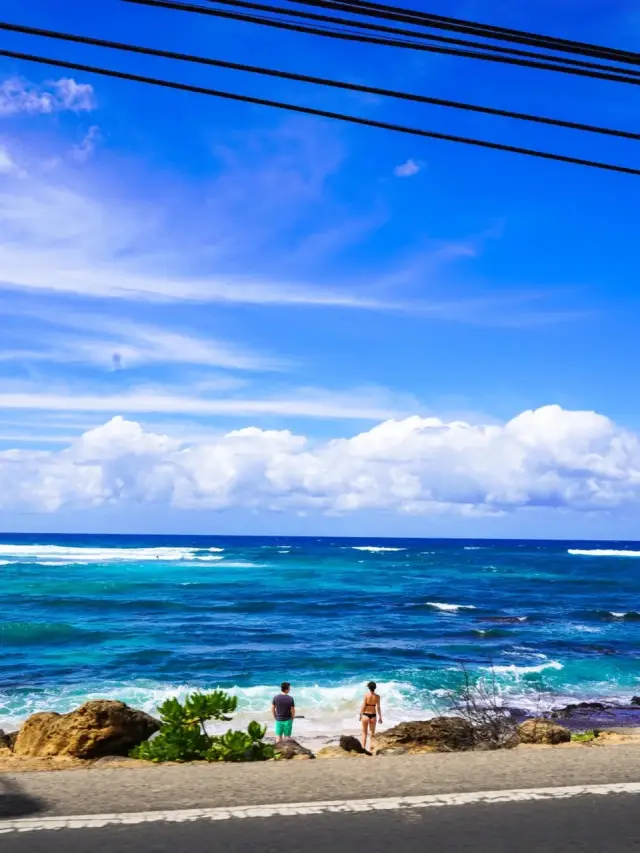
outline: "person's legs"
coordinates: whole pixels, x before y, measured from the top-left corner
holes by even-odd
[[[377,722],[375,717],[369,720],[369,729],[370,739],[369,748],[371,752],[373,752],[374,746],[374,741],[376,729]]]
[[[289,720],[281,721],[276,720],[275,725],[276,742],[279,743],[283,740],[283,737],[290,738],[292,734],[293,720]]]
[[[367,747],[367,739],[370,721],[369,718],[362,714],[361,720],[362,724],[362,745],[365,750]]]

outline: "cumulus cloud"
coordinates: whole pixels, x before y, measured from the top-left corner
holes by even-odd
[[[421,164],[412,159],[408,159],[408,160],[394,168],[394,175],[397,177],[411,177],[418,173],[421,169]]]
[[[124,502],[165,504],[176,508],[220,510],[235,507],[264,510],[348,513],[369,509],[408,514],[501,514],[527,507],[558,507],[581,511],[603,511],[640,501],[640,437],[598,413],[549,406],[523,413],[503,425],[481,425],[414,416],[401,420],[388,420],[359,435],[317,443],[286,430],[241,429],[192,445],[167,436],[145,431],[140,424],[118,417],[86,433],[61,451],[8,450],[0,453],[0,506],[52,512],[62,507],[90,507]]]
[[[63,78],[40,85],[16,76],[0,81],[0,117],[9,117],[21,114],[33,115],[54,113],[63,111],[84,112],[93,110],[95,106],[94,90],[90,84],[81,84],[70,78]]]

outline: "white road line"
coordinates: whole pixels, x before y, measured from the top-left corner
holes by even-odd
[[[0,833],[40,831],[44,830],[87,829],[161,822],[179,823],[206,820],[214,821],[236,819],[365,812],[387,810],[412,810],[426,808],[563,799],[587,795],[640,794],[640,782],[601,785],[539,788],[512,790],[441,794],[405,797],[278,804],[127,813],[30,818],[0,821]]]

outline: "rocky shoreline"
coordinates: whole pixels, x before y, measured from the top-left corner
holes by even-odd
[[[568,705],[536,718],[519,709],[506,710],[500,721],[500,732],[459,717],[439,717],[429,720],[404,722],[378,733],[374,746],[374,756],[542,747],[588,747],[612,744],[640,743],[640,696],[627,705],[598,702],[585,702]],[[0,772],[93,768],[123,766],[131,768],[149,766],[149,762],[128,757],[131,750],[154,735],[160,728],[160,722],[146,713],[111,700],[95,700],[67,714],[45,712],[31,715],[17,732],[0,732]],[[373,754],[363,750],[359,740],[350,734],[336,738],[315,738],[311,744],[290,739],[275,747],[279,758],[300,760],[370,758]]]

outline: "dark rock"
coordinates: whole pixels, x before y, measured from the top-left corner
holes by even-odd
[[[314,758],[313,753],[293,739],[287,738],[274,745],[275,752],[283,759],[292,759],[296,757],[301,757]]]
[[[76,710],[66,714],[58,714],[53,712],[37,713],[28,718],[19,731],[14,744],[14,752],[18,755],[35,757],[68,756],[84,759],[94,759],[109,755],[127,756],[132,748],[145,741],[160,728],[160,722],[144,712],[132,708],[121,702],[106,700],[94,700],[86,703]]]
[[[594,712],[604,712],[609,710],[608,706],[600,702],[579,702],[581,703],[570,704],[561,709],[554,710],[550,716],[554,719],[564,719],[579,714]]]
[[[364,749],[360,741],[355,736],[350,736],[342,735],[340,738],[339,744],[342,749],[348,752],[354,752],[359,754],[363,754],[372,755],[368,750]]]
[[[631,705],[634,706],[640,706],[640,696],[634,696],[631,700]]]
[[[402,723],[384,732],[375,739],[376,754],[390,748],[401,747],[410,752],[437,751],[460,751],[473,749],[476,741],[476,734],[473,725],[465,720],[457,717],[439,717],[428,721],[419,721]]]
[[[13,750],[18,731],[13,732],[5,733],[4,730],[0,729],[0,748],[7,748]]]

